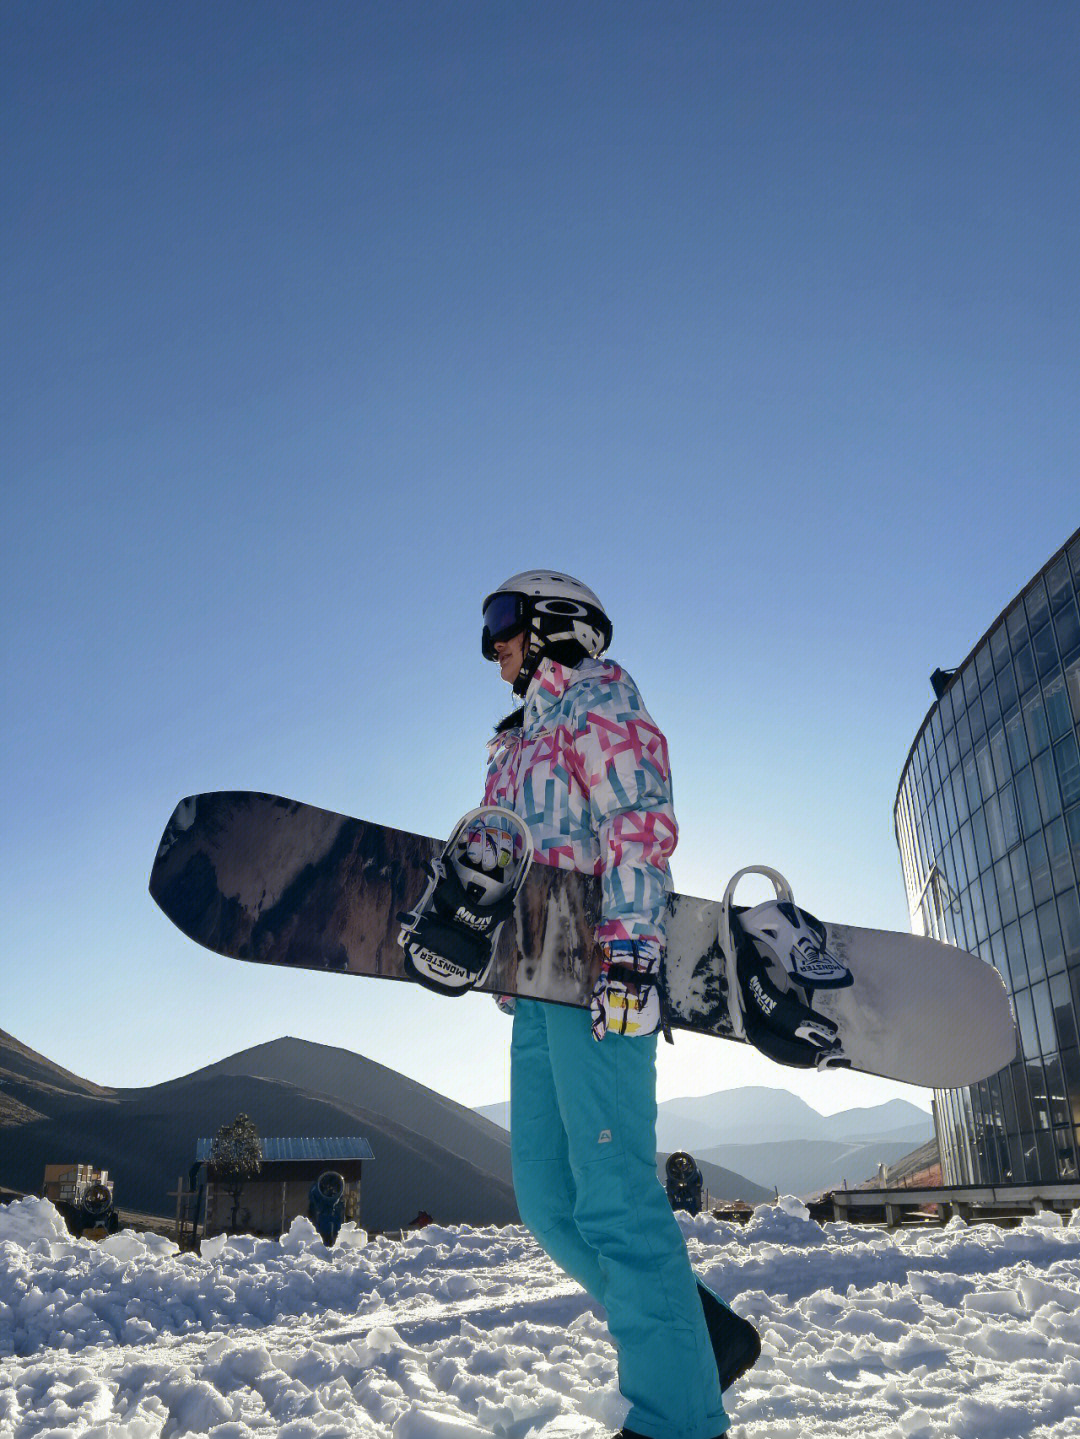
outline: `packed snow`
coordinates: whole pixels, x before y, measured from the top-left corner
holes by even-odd
[[[348,1224],[331,1250],[303,1218],[281,1239],[213,1238],[196,1257],[161,1237],[122,1231],[100,1242],[72,1239],[49,1201],[30,1198],[0,1208],[0,1439],[245,1439],[272,1435],[279,1439],[469,1439],[474,1436],[598,1439],[618,1429],[627,1408],[617,1392],[615,1358],[600,1311],[544,1255],[525,1230],[426,1227],[399,1240],[373,1239]],[[797,1199],[759,1208],[745,1229],[704,1216],[679,1216],[696,1271],[758,1325],[764,1339],[761,1362],[726,1396],[738,1439],[865,1439],[1073,1439],[1080,1434],[1080,1217],[1036,1216],[1012,1230],[952,1221],[943,1229],[887,1231],[844,1223],[817,1225]]]

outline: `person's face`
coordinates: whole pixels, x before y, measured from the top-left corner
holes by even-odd
[[[523,664],[525,641],[525,633],[523,631],[505,640],[495,641],[494,648],[499,665],[501,678],[511,685],[517,678]]]

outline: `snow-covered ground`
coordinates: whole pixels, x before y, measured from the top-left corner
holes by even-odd
[[[120,1233],[101,1242],[71,1240],[48,1201],[29,1199],[0,1208],[0,1439],[177,1439],[190,1434],[232,1439],[274,1435],[279,1439],[459,1439],[492,1434],[513,1439],[599,1439],[619,1427],[625,1411],[603,1320],[521,1229],[425,1228],[400,1242],[372,1241],[348,1225],[332,1251],[302,1219],[281,1242],[246,1238],[210,1241],[199,1258],[158,1237]],[[758,1210],[745,1230],[704,1217],[679,1216],[697,1272],[757,1323],[765,1341],[761,1362],[728,1396],[733,1435],[745,1439],[865,1439],[1073,1439],[1080,1434],[1080,1210],[1068,1224],[1046,1215],[1009,1230],[953,1222],[943,1230],[898,1232],[841,1224],[820,1227],[791,1199]]]

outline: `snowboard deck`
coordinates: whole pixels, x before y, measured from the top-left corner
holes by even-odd
[[[150,878],[150,895],[186,936],[222,956],[253,962],[413,982],[405,970],[397,916],[414,905],[426,886],[425,864],[443,850],[441,841],[344,816],[277,796],[239,790],[189,796],[178,804],[163,834]],[[970,1085],[1006,1066],[1015,1055],[1015,1030],[1006,990],[997,970],[977,957],[927,937],[827,923],[828,948],[853,971],[852,987],[816,993],[815,1008],[840,1027],[844,1052],[856,1070],[936,1089]],[[574,871],[534,863],[502,932],[491,969],[477,990],[586,1008],[602,959],[592,935],[600,916],[600,880]],[[720,902],[672,893],[667,898],[665,985],[673,1028],[733,1040],[718,934]]]

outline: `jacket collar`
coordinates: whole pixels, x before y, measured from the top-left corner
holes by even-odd
[[[535,715],[542,715],[556,705],[570,685],[581,676],[572,668],[561,664],[545,656],[540,662],[528,686],[525,699],[526,721]]]
[[[546,657],[540,662],[526,693],[522,726],[500,731],[488,743],[489,758],[493,760],[502,752],[516,747],[525,731],[534,723],[552,710],[572,685],[590,679],[619,680],[625,676],[621,667],[605,658],[583,660],[572,669]]]
[[[545,656],[540,661],[526,691],[522,725],[501,729],[487,743],[489,759],[493,759],[502,752],[516,745],[526,727],[556,705],[572,682],[583,677],[574,669],[563,665]]]

